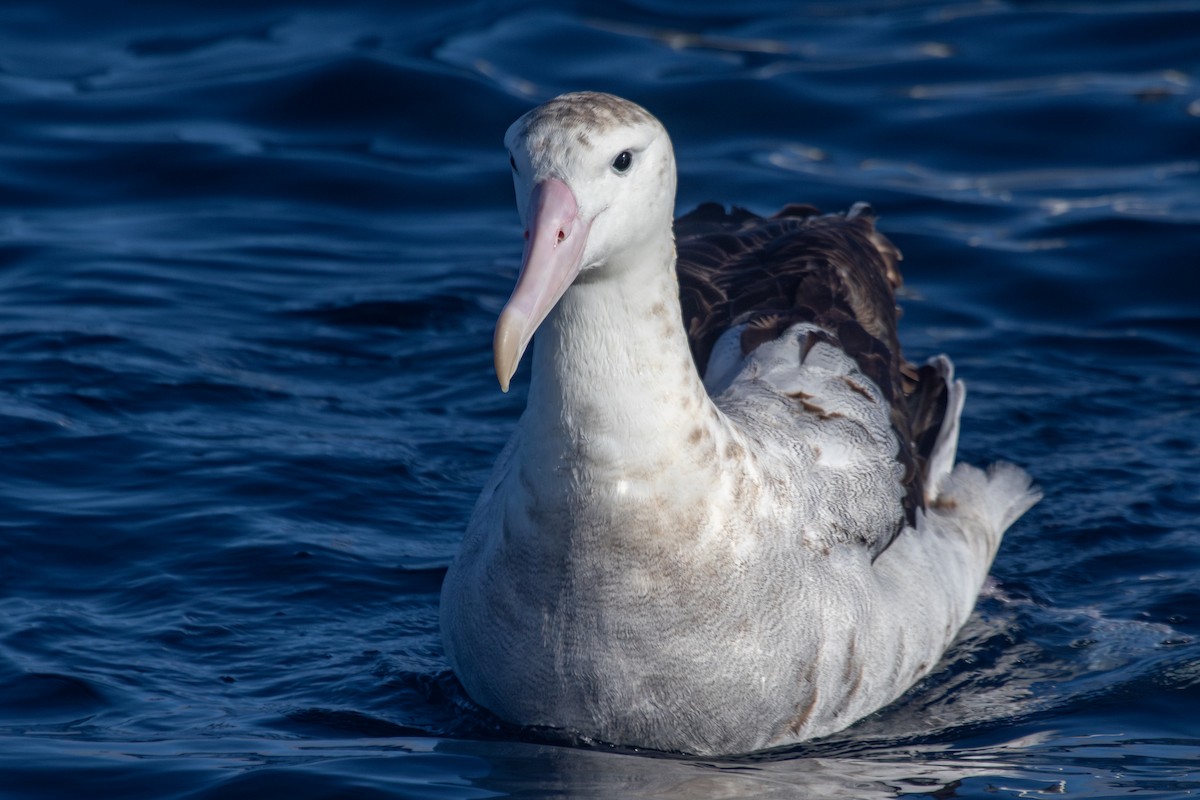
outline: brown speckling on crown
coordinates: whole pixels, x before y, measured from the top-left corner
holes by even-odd
[[[584,135],[578,141],[585,146],[590,146],[586,131],[604,131],[614,128],[638,124],[656,123],[655,118],[637,104],[612,95],[595,92],[579,92],[562,95],[531,111],[523,119],[523,133],[526,137],[542,138],[552,130],[571,129]]]

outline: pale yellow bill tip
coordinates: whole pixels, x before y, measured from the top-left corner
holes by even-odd
[[[501,390],[507,393],[523,352],[522,342],[528,322],[524,315],[510,308],[505,308],[497,323],[493,343],[494,367]]]

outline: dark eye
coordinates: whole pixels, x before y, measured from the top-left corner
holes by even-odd
[[[519,170],[518,169],[515,161],[515,157],[510,153],[510,165],[514,173],[519,174]]]
[[[617,155],[612,163],[612,167],[616,172],[621,173],[627,172],[631,165],[633,157],[631,151],[623,151]]]

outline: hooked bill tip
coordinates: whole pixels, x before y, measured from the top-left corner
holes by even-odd
[[[493,343],[495,372],[502,392],[508,393],[512,376],[514,375],[523,351],[522,341],[527,321],[523,314],[507,306],[502,312],[496,326]]]

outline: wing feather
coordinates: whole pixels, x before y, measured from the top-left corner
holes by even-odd
[[[761,217],[736,206],[731,211],[710,202],[677,220],[675,230],[683,319],[696,365],[703,375],[717,339],[730,327],[746,324],[740,339],[743,356],[801,321],[820,326],[879,388],[890,405],[891,422],[900,444],[897,458],[904,467],[905,519],[901,523],[915,524],[917,510],[925,506],[929,461],[947,411],[948,383],[934,365],[915,366],[903,358],[897,333],[898,313],[895,291],[903,284],[898,268],[901,252],[875,228],[873,211],[866,204],[857,204],[846,214],[822,215],[812,206],[790,205],[771,217]]]

